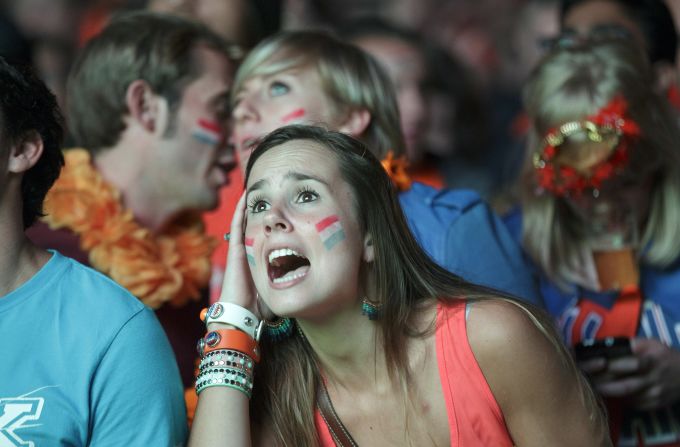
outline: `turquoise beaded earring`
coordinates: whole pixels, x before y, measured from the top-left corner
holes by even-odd
[[[382,304],[376,302],[372,302],[365,296],[362,301],[362,314],[367,316],[369,320],[376,320],[380,319],[382,311]]]
[[[292,335],[294,327],[294,323],[292,319],[283,317],[279,317],[273,321],[265,320],[266,335],[273,341],[276,342],[286,339]]]
[[[264,332],[272,341],[277,342],[290,337],[294,329],[294,320],[286,317],[281,317],[275,316],[275,320],[264,320]],[[261,299],[258,292],[256,295],[256,306],[261,316],[263,313],[260,303]]]

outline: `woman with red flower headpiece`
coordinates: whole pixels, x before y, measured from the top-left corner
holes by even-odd
[[[611,432],[616,446],[680,446],[680,242],[677,233],[680,221],[680,134],[667,102],[653,92],[653,74],[640,53],[616,41],[555,49],[533,73],[525,90],[525,104],[532,122],[527,169],[522,181],[523,196],[521,209],[505,219],[537,267],[541,291],[547,309],[556,319],[565,341],[574,347],[575,356],[609,406]]]

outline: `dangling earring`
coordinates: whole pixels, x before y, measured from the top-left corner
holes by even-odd
[[[362,315],[366,315],[369,320],[376,320],[380,319],[382,311],[382,304],[377,302],[371,302],[366,296],[362,300]]]
[[[268,336],[272,341],[277,342],[281,341],[291,336],[293,332],[294,327],[294,323],[292,319],[284,317],[279,317],[273,321],[265,320],[265,324],[266,332]]]

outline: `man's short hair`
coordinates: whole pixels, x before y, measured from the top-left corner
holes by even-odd
[[[115,145],[125,127],[124,117],[128,112],[126,101],[126,91],[134,80],[145,80],[154,92],[167,99],[171,112],[175,110],[184,88],[201,74],[202,68],[196,59],[194,52],[197,46],[202,45],[219,52],[231,60],[231,49],[222,38],[202,25],[179,17],[147,12],[137,12],[119,17],[106,27],[103,32],[88,43],[75,63],[69,77],[67,97],[67,109],[70,128],[76,143],[83,146],[92,152]]]
[[[61,146],[63,134],[63,120],[55,97],[39,79],[27,68],[14,67],[0,57],[0,130],[0,152],[5,156],[12,146],[21,142],[30,132],[37,132],[43,141],[43,152],[37,163],[23,175],[21,186],[24,228],[31,226],[38,217],[42,216],[43,203],[46,193],[58,177],[64,162]]]

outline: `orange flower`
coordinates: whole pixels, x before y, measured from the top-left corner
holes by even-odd
[[[389,151],[386,157],[381,162],[388,175],[391,179],[398,191],[404,191],[410,189],[412,182],[407,172],[408,163],[404,157],[394,158],[393,152]]]
[[[45,203],[46,216],[42,219],[53,229],[67,228],[80,236],[80,247],[88,252],[91,265],[127,289],[150,307],[157,308],[169,301],[175,306],[184,305],[189,299],[199,299],[201,289],[207,285],[210,274],[210,257],[217,243],[213,238],[205,235],[199,215],[186,215],[176,221],[163,234],[155,235],[138,224],[130,211],[124,209],[120,202],[120,194],[112,185],[108,184],[92,166],[88,152],[82,149],[75,149],[64,152],[66,163],[61,175],[47,196]]]

